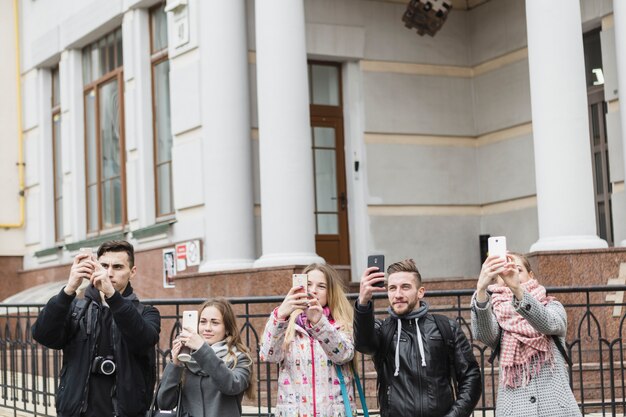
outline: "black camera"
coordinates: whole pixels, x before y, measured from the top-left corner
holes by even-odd
[[[116,365],[113,356],[98,356],[94,358],[91,369],[91,373],[106,375],[112,375],[116,370]]]

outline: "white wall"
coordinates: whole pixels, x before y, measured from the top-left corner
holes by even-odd
[[[0,179],[0,194],[4,196],[3,202],[0,206],[0,224],[16,224],[20,223],[18,161],[18,140],[17,87],[16,74],[13,0],[0,0],[0,51],[3,51],[3,65],[0,65],[0,91],[2,91],[2,98],[0,102],[0,126],[3,126],[3,133],[0,137]],[[7,255],[21,255],[24,251],[24,229],[0,229],[0,256]]]

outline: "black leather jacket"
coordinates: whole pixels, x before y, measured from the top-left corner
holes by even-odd
[[[62,289],[57,295],[51,298],[41,312],[32,328],[33,338],[42,345],[54,349],[63,349],[63,365],[56,397],[57,415],[61,417],[79,417],[87,405],[87,395],[111,395],[107,393],[88,393],[92,362],[95,355],[96,342],[100,331],[108,330],[101,328],[101,306],[99,300],[87,296],[80,300],[66,294]],[[158,341],[160,329],[160,314],[156,308],[140,304],[129,284],[122,297],[117,291],[108,301],[112,316],[111,336],[113,341],[114,355],[117,368],[115,374],[118,412],[121,417],[143,417],[150,405],[155,381],[155,346]]]
[[[382,321],[374,319],[373,308],[371,301],[367,306],[360,306],[357,300],[354,319],[354,338],[356,350],[365,354],[372,355],[378,375],[378,396],[382,417],[463,417],[470,416],[481,394],[481,376],[479,367],[466,336],[454,320],[448,320],[455,339],[454,362],[455,375],[458,382],[458,394],[455,402],[453,395],[450,374],[448,351],[432,315],[428,314],[418,320],[422,337],[426,367],[421,366],[416,329],[414,320],[403,320],[400,341],[400,366],[398,375],[394,377],[397,334],[397,320],[390,317]]]

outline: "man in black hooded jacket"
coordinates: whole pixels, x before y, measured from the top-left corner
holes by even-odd
[[[41,344],[53,349],[63,349],[63,365],[56,400],[57,416],[62,417],[143,417],[149,407],[155,383],[155,346],[158,341],[160,329],[160,315],[157,309],[140,303],[129,282],[136,274],[133,245],[125,241],[110,241],[102,244],[97,253],[97,260],[89,253],[81,253],[75,257],[67,284],[58,294],[50,299],[39,315],[32,329],[33,338]],[[76,293],[84,279],[89,280],[83,299],[76,298]]]
[[[356,349],[365,354],[372,355],[377,372],[378,396],[382,417],[465,417],[471,415],[481,393],[481,377],[479,367],[466,336],[456,322],[440,315],[434,315],[428,312],[428,304],[423,301],[425,290],[421,283],[421,277],[413,260],[409,259],[389,265],[387,292],[391,305],[389,309],[390,317],[382,321],[375,319],[372,298],[373,293],[386,290],[373,284],[384,282],[384,272],[378,272],[377,267],[367,268],[361,280],[359,298],[356,303],[354,321],[354,336]]]

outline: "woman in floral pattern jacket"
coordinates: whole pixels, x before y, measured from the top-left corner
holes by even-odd
[[[261,360],[269,362],[279,363],[278,396],[275,415],[279,417],[346,417],[346,412],[336,366],[341,366],[352,410],[356,414],[353,389],[351,362],[354,356],[352,333],[353,309],[345,295],[337,271],[328,265],[312,264],[302,272],[308,274],[307,289],[297,286],[290,289],[282,304],[272,312],[265,328],[260,351]]]

